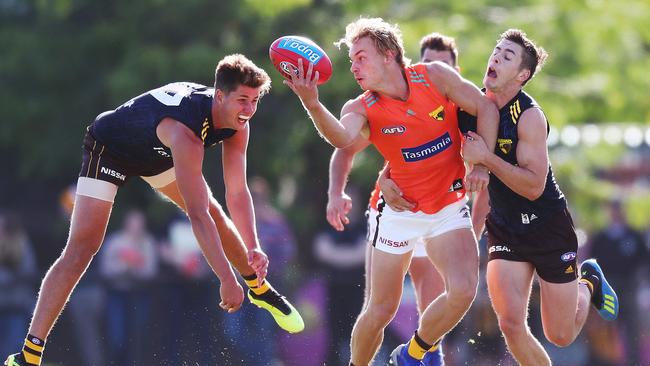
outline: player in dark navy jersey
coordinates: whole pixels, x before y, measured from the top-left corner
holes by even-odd
[[[255,228],[253,205],[246,178],[246,153],[250,128],[248,122],[256,112],[258,100],[270,90],[270,77],[243,55],[230,55],[221,60],[216,68],[214,89],[191,83],[172,83],[141,95],[110,111],[100,114],[87,130],[83,146],[83,157],[68,241],[63,252],[45,276],[23,351],[8,357],[4,364],[11,366],[40,365],[45,341],[77,282],[101,246],[117,189],[132,177],[141,177],[160,193],[176,204],[187,213],[197,240],[208,262],[220,280],[220,307],[229,312],[237,311],[244,300],[244,293],[234,274],[231,264],[244,278],[249,287],[248,298],[256,305],[269,311],[281,327],[290,332],[300,332],[305,325],[295,308],[273,289],[265,279],[269,261],[261,249]],[[222,142],[224,179],[226,188],[226,202],[233,221],[226,216],[221,206],[213,197],[202,173],[204,149]]]
[[[550,342],[561,347],[571,344],[580,332],[586,320],[590,301],[605,319],[613,320],[618,314],[618,298],[605,279],[601,269],[594,259],[585,260],[578,269],[576,257],[577,240],[573,223],[564,197],[555,180],[550,166],[546,141],[549,125],[541,108],[522,88],[542,66],[547,52],[533,44],[522,31],[511,29],[502,34],[488,62],[484,83],[486,96],[494,101],[501,112],[497,143],[493,153],[488,149],[480,136],[470,131],[463,147],[463,156],[468,163],[485,165],[492,174],[488,186],[490,211],[485,222],[488,234],[489,261],[486,275],[490,297],[509,350],[521,365],[551,365],[551,360],[539,342],[531,333],[527,324],[527,311],[533,276],[537,272],[540,288],[541,315],[545,336]],[[487,199],[485,193],[479,193],[478,201]]]

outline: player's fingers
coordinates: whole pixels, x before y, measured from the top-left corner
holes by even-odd
[[[304,79],[304,72],[303,67],[302,58],[299,58],[298,61],[298,72],[297,72],[299,80],[300,79]]]
[[[267,274],[267,269],[262,269],[264,270],[257,271],[256,274],[258,278],[258,285],[265,281],[264,280]]]
[[[346,216],[348,215],[343,215],[342,217],[342,221],[345,225],[349,224],[350,221],[348,217]]]
[[[392,203],[388,203],[387,201],[387,203],[392,210],[398,212],[402,212],[405,210],[400,207]]]
[[[326,214],[326,219],[327,221],[331,226],[335,228],[335,217],[333,213],[328,210]]]
[[[344,224],[342,220],[341,215],[337,213],[337,214],[334,221],[335,223],[335,229],[338,231],[343,231],[344,227]]]
[[[319,71],[316,71],[314,75],[313,80],[312,79],[313,84],[317,84],[320,78],[319,77]]]
[[[352,206],[352,202],[350,201],[346,201],[345,203],[344,201],[343,212],[347,213],[351,210]]]
[[[475,192],[477,192],[483,189],[483,184],[484,184],[482,180],[477,180],[477,181],[475,185]]]
[[[309,63],[305,77],[308,82],[311,82],[312,78],[313,68],[313,63],[309,62]]]
[[[409,209],[409,203],[401,198],[397,200],[397,204],[396,204],[400,209],[404,211]]]
[[[241,306],[241,304],[234,306],[228,309],[228,313],[233,313],[237,311],[238,311]]]

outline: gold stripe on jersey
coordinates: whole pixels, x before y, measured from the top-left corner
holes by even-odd
[[[95,178],[96,180],[98,177],[99,166],[100,164],[101,156],[104,150],[105,146],[102,146],[102,148],[97,157],[96,169]]]
[[[202,125],[201,136],[202,141],[205,142],[205,140],[208,134],[209,127],[209,122],[207,118],[206,118],[203,123]]]
[[[517,124],[521,111],[520,104],[519,100],[518,100],[510,106],[510,112],[513,123],[513,124]]]

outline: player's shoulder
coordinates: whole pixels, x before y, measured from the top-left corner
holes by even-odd
[[[537,106],[530,106],[522,111],[521,115],[518,120],[518,130],[520,135],[537,136],[535,135],[545,136],[548,131],[548,124],[546,117],[541,109]]]
[[[345,113],[357,113],[365,115],[366,113],[366,108],[372,107],[377,101],[378,97],[374,92],[367,91],[355,98],[348,100],[344,105],[342,109]]]
[[[417,64],[413,67],[421,65],[420,68],[427,73],[430,78],[441,78],[446,77],[450,75],[458,75],[455,69],[449,65],[441,61],[432,61],[432,62]]]
[[[523,90],[519,90],[521,91],[517,94],[516,99],[515,97],[512,104],[517,103],[519,107],[523,110],[533,107],[540,108],[539,104],[535,101],[535,99]]]

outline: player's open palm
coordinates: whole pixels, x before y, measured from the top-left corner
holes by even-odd
[[[243,302],[244,298],[244,294],[242,286],[237,282],[234,274],[227,279],[221,281],[220,288],[220,293],[221,301],[219,305],[222,309],[226,310],[228,313],[232,313],[238,310],[241,306]]]
[[[319,79],[319,71],[313,72],[313,64],[310,63],[305,73],[304,69],[302,59],[298,59],[298,71],[295,73],[291,73],[291,81],[287,80],[282,81],[284,84],[288,85],[291,90],[300,98],[304,106],[307,108],[311,105],[318,103],[318,94],[317,83]]]

